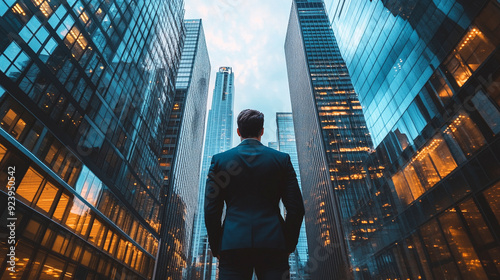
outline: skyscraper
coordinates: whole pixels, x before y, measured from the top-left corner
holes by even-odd
[[[174,106],[174,86],[183,38],[182,31],[183,1],[83,1],[14,0],[0,2],[0,192],[1,201],[15,195],[15,209],[7,209],[7,203],[1,203],[0,276],[4,278],[41,279],[72,278],[81,279],[151,279],[157,255],[160,232],[160,208],[163,176],[159,160],[169,115]],[[15,267],[7,262],[7,248],[11,249],[5,236],[9,233],[4,223],[7,217],[15,219]],[[16,188],[15,194],[7,192],[7,181]]]
[[[371,183],[371,190],[363,200],[368,203],[358,205],[355,220],[366,221],[375,220],[374,224],[356,233],[359,240],[353,243],[353,268],[358,278],[493,279],[500,277],[499,209],[500,191],[499,133],[500,129],[500,91],[499,46],[500,6],[498,1],[380,1],[367,3],[363,1],[346,1],[331,3],[330,13],[332,24],[367,118],[368,128],[372,133],[376,150],[366,162],[368,171],[383,167]],[[376,208],[385,210],[378,214]]]
[[[301,168],[300,175],[306,211],[305,217],[309,250],[309,268],[312,279],[349,279],[351,274],[349,267],[349,245],[345,237],[345,230],[349,228],[349,219],[354,211],[353,206],[362,195],[365,173],[361,166],[362,159],[367,156],[371,146],[371,142],[358,99],[350,80],[345,64],[341,57],[322,1],[297,0],[293,2],[285,43],[285,51],[298,156]]]
[[[376,148],[363,160],[362,168],[366,178],[357,201],[346,201],[351,216],[343,224],[344,237],[348,244],[350,267],[356,279],[495,279],[500,278],[500,231],[498,226],[500,219],[500,142],[498,134],[500,130],[500,69],[499,65],[500,5],[498,1],[326,1],[329,8],[331,24],[360,100]]]
[[[201,19],[184,21],[185,33],[186,34],[176,82],[176,90],[174,100],[174,106],[169,118],[169,123],[164,140],[160,164],[164,170],[164,188],[168,190],[165,214],[165,220],[163,224],[165,239],[160,240],[161,249],[157,266],[156,279],[182,279],[190,256],[191,239],[193,230],[194,217],[198,204],[198,189],[203,141],[210,69],[210,63]]]
[[[205,139],[205,145],[202,163],[202,169],[199,184],[199,203],[195,221],[193,236],[193,250],[190,279],[216,279],[217,269],[217,259],[212,256],[209,246],[207,232],[204,222],[204,201],[206,180],[211,161],[212,155],[222,152],[231,148],[232,142],[233,126],[232,128],[233,118],[234,74],[231,67],[220,67],[216,75],[215,87],[213,93],[211,110],[209,110],[208,121]]]
[[[300,173],[294,129],[292,113],[285,113],[276,113],[277,137],[278,149],[281,151],[289,154],[293,166],[297,174],[297,178],[301,191],[302,189],[300,177]],[[307,264],[308,260],[308,249],[305,223],[303,223],[300,230],[300,233],[296,250],[289,256],[290,272],[290,280],[303,280],[310,279],[309,277]]]

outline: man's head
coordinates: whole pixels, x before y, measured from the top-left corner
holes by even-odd
[[[263,128],[264,118],[264,114],[256,110],[248,109],[244,109],[246,110],[241,111],[237,118],[237,123],[238,127],[237,131],[239,136],[243,139],[248,138],[255,138],[259,140],[259,142],[264,130]]]

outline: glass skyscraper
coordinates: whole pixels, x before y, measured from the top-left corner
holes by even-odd
[[[309,250],[309,269],[312,279],[349,279],[351,272],[349,268],[349,247],[344,232],[350,228],[349,220],[354,211],[353,207],[362,195],[366,173],[363,169],[361,163],[371,149],[371,142],[357,95],[353,87],[345,64],[341,56],[322,1],[298,1],[293,1],[285,44],[285,51],[298,155],[301,167],[300,174],[306,211],[305,217]]]
[[[295,136],[292,113],[279,112],[276,113],[277,135],[277,142],[279,151],[284,152],[289,154],[293,166],[297,174],[297,178],[299,185],[302,191],[300,176]],[[289,256],[290,272],[290,280],[303,280],[310,279],[307,271],[308,251],[307,238],[305,226],[305,223],[302,224],[296,250]]]
[[[186,34],[175,87],[174,107],[170,114],[167,130],[164,140],[160,164],[164,170],[164,188],[168,190],[165,214],[165,220],[163,224],[165,239],[160,241],[161,248],[156,269],[156,279],[182,279],[185,274],[189,258],[195,211],[198,205],[198,186],[204,135],[206,110],[210,72],[210,63],[201,19],[183,21]]]
[[[342,201],[350,212],[348,216],[342,218],[343,237],[347,244],[350,275],[357,279],[498,279],[500,274],[500,142],[498,134],[500,130],[500,3],[494,0],[470,1],[353,1],[325,1],[329,11],[331,26],[351,76],[375,146],[362,161],[361,168],[363,178],[358,199]],[[316,38],[320,43],[324,38]]]
[[[217,276],[217,259],[213,257],[209,246],[207,232],[204,222],[204,203],[206,180],[211,161],[213,155],[230,149],[232,145],[233,123],[234,89],[234,74],[231,67],[220,67],[216,75],[215,87],[213,93],[212,102],[212,106],[209,112],[201,170],[199,185],[199,198],[198,210],[195,217],[195,221],[192,244],[192,258],[189,279],[193,279],[215,280]]]
[[[175,106],[175,79],[180,58],[183,35],[182,31],[183,1],[45,0],[1,0],[0,6],[0,196],[2,201],[0,208],[0,275],[2,279],[151,279],[159,247],[163,174],[159,160],[170,115]],[[11,233],[6,225],[7,218],[15,220],[15,251],[5,237]],[[14,251],[15,272],[11,272],[12,264],[7,263],[9,251]],[[7,196],[15,198],[15,209],[7,207]],[[14,185],[16,193],[7,191]]]

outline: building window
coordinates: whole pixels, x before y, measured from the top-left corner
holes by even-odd
[[[457,167],[457,165],[444,139],[438,134],[425,146],[421,149],[406,167],[401,171],[395,174],[392,178],[398,196],[405,205],[409,204],[422,195],[424,192],[432,187]]]
[[[471,100],[474,105],[482,117],[488,125],[494,134],[498,134],[500,131],[500,114],[498,110],[495,106],[489,99],[482,90],[479,90]]]
[[[50,210],[57,194],[58,193],[58,189],[52,184],[48,182],[47,182],[44,187],[37,201],[36,206],[41,209],[48,213]]]
[[[468,226],[472,233],[472,236],[477,243],[481,245],[485,245],[491,243],[495,241],[483,217],[475,203],[473,199],[471,198],[461,204],[460,205],[460,210],[466,221]]]
[[[497,182],[496,184],[484,192],[484,196],[488,203],[496,218],[499,223],[500,221],[500,182]]]
[[[422,237],[430,259],[430,265],[433,273],[436,279],[459,279],[461,278],[455,264],[444,237],[436,220],[435,218],[421,227],[420,230]]]
[[[464,279],[488,279],[480,261],[464,228],[460,221],[455,209],[447,210],[439,219],[445,236],[450,249]]]
[[[399,198],[403,203],[405,205],[407,205],[414,201],[414,198],[411,192],[402,172],[397,172],[392,178],[393,183],[395,187],[396,192]]]
[[[450,140],[456,142],[466,156],[469,157],[482,146],[486,143],[486,141],[482,134],[475,124],[469,117],[467,113],[462,110],[454,117],[452,122],[445,128],[444,133]]]
[[[37,172],[32,168],[30,167],[23,178],[16,191],[16,194],[24,199],[29,202],[32,202],[34,197],[37,192],[39,187],[43,180],[43,177]]]
[[[7,149],[5,148],[6,147],[0,144],[0,162],[2,161],[4,157],[7,152]]]
[[[463,86],[468,80],[472,74],[484,61],[491,53],[495,49],[495,45],[491,43],[489,39],[485,35],[478,27],[471,25],[468,31],[453,51],[453,52],[446,60],[444,64],[446,68],[451,74],[459,87]]]
[[[67,206],[69,203],[70,199],[68,195],[63,193],[60,198],[56,208],[53,214],[53,216],[56,220],[61,221],[66,211]]]

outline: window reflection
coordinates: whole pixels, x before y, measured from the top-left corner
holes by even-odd
[[[429,150],[429,155],[434,165],[442,178],[446,176],[457,167],[457,165],[446,143],[440,136],[434,138],[433,142],[436,141],[436,146]]]
[[[66,235],[62,234],[57,234],[57,235],[52,246],[52,250],[56,252],[61,254],[65,254],[67,248],[70,240]]]
[[[6,147],[0,144],[0,162],[2,161],[4,157],[7,152],[7,151]]]
[[[467,234],[454,209],[448,211],[439,218],[445,235],[456,262],[461,272],[465,279],[488,279]]]
[[[0,124],[3,128],[7,130],[13,123],[17,116],[17,112],[16,114],[12,109],[9,109],[5,115],[0,123]]]
[[[101,238],[103,234],[102,234],[104,229],[101,223],[98,219],[94,219],[91,230],[89,236],[89,241],[95,244],[98,244],[100,239]]]
[[[402,172],[398,172],[392,177],[392,181],[394,184],[395,189],[396,187],[396,194],[397,192],[399,198],[404,204],[405,205],[412,203],[415,199],[411,193],[405,178]]]
[[[421,234],[426,248],[431,261],[431,265],[433,273],[437,279],[460,279],[460,276],[455,265],[452,257],[445,240],[435,219],[434,219],[421,227]]]
[[[500,113],[493,103],[489,99],[481,89],[476,94],[471,100],[477,110],[481,116],[485,121],[493,132],[494,134],[498,134],[500,131]]]
[[[39,280],[40,279],[52,279],[59,278],[61,275],[64,268],[64,262],[60,259],[49,255],[46,260],[41,272]]]
[[[423,188],[416,171],[415,169],[415,165],[414,164],[410,164],[405,168],[404,169],[404,174],[409,186],[414,198],[417,198],[421,196],[425,191],[425,189]]]
[[[45,1],[41,0],[32,0],[35,5],[35,6],[39,7],[40,11],[42,11],[43,15],[48,18],[53,12],[53,11],[50,6],[47,2],[47,1],[50,2],[50,0]]]
[[[460,205],[460,210],[466,221],[474,239],[478,244],[484,245],[494,241],[493,237],[490,232],[488,227],[483,218],[472,198],[471,198],[466,201]]]
[[[457,165],[446,143],[441,136],[437,135],[428,144],[421,149],[407,166],[403,170],[396,173],[392,178],[397,193],[399,197],[405,204],[409,204],[422,195],[427,190],[432,187],[457,167]]]
[[[495,45],[490,42],[490,41],[478,27],[471,25],[468,31],[453,51],[453,53],[449,56],[445,62],[445,66],[452,75],[457,83],[459,87],[466,83],[472,74],[484,61],[491,53],[495,49]]]
[[[488,203],[496,218],[499,223],[500,221],[500,182],[497,182],[496,184],[488,189],[484,192],[484,196]]]
[[[447,135],[457,143],[466,156],[470,156],[477,150],[486,143],[485,138],[475,124],[464,111],[460,111],[454,118],[452,122],[447,126],[444,132]]]
[[[441,100],[443,104],[447,104],[453,95],[453,93],[446,81],[440,73],[439,70],[436,70],[429,80],[432,86]]]
[[[63,216],[66,211],[66,208],[69,202],[69,196],[63,193],[60,198],[57,206],[54,212],[53,217],[58,220],[62,220]]]
[[[16,195],[17,195],[24,198],[25,199],[29,202],[31,202],[37,192],[40,185],[43,180],[43,177],[32,168],[30,167],[23,178],[19,186],[16,191]]]
[[[28,224],[23,232],[23,236],[28,238],[34,241],[36,241],[37,236],[41,225],[40,223],[34,220],[30,220]]]
[[[75,198],[74,197],[72,206],[70,210],[66,219],[65,223],[68,227],[72,229],[76,229],[78,222],[83,214],[85,205],[79,199]]]
[[[36,206],[48,213],[49,212],[57,194],[58,190],[54,185],[49,182],[47,182],[44,187],[40,196],[36,204]]]

